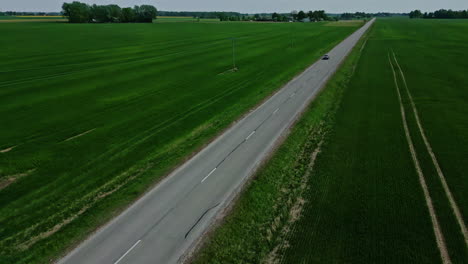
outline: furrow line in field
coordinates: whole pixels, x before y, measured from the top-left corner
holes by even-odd
[[[440,227],[430,193],[417,156],[417,154],[412,140],[410,134],[406,118],[405,110],[403,105],[399,87],[395,70],[389,54],[388,55],[389,61],[392,71],[399,102],[401,115],[406,138],[414,165],[419,178],[419,181],[423,191],[425,200],[427,205],[432,223],[437,245],[440,253],[442,262],[445,264],[451,263],[450,257],[446,246],[445,239]]]
[[[423,141],[430,156],[433,164],[436,169],[438,175],[443,187],[445,193],[448,199],[461,230],[465,240],[465,243],[468,247],[468,234],[466,226],[464,222],[463,217],[459,208],[452,194],[448,185],[445,177],[434,152],[427,138],[419,117],[419,114],[415,105],[412,95],[409,90],[404,73],[401,68],[399,64],[395,53],[392,50],[394,60],[398,68],[404,84],[406,89],[405,89],[408,96],[419,131],[422,137]]]

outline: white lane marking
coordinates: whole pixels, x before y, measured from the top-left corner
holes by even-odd
[[[115,263],[114,261],[114,264],[118,264],[126,255],[138,245],[141,241],[142,240],[138,240],[130,249],[126,251],[126,253],[119,258]]]
[[[296,92],[292,93],[290,96],[291,98],[295,96],[296,94]]]
[[[279,108],[277,108],[273,113],[273,115],[277,113],[279,110]]]
[[[217,168],[214,168],[208,175],[203,178],[201,182],[203,183],[210,175],[214,173]]]
[[[252,131],[248,136],[248,138],[247,136],[245,140],[247,140],[254,134],[255,134],[256,131]]]

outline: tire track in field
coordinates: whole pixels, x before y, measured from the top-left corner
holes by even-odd
[[[403,125],[407,141],[411,155],[416,171],[418,175],[419,181],[423,191],[425,199],[429,212],[436,240],[437,245],[441,256],[442,263],[447,264],[452,263],[446,246],[445,239],[440,227],[432,200],[428,188],[426,181],[421,168],[413,142],[411,138],[407,122],[404,108],[401,97],[400,90],[397,80],[397,76],[392,62],[389,53],[388,58],[392,71],[399,102]]]
[[[468,234],[466,226],[464,222],[463,217],[459,208],[452,194],[448,185],[445,177],[437,159],[427,138],[424,130],[421,123],[417,109],[413,100],[412,94],[410,92],[406,80],[405,76],[400,66],[396,57],[396,55],[392,50],[394,60],[400,73],[402,79],[406,89],[405,89],[408,96],[419,131],[423,139],[426,149],[430,156],[433,164],[436,169],[438,175],[443,187],[445,194],[449,201],[460,228],[465,240],[465,243],[468,247]]]

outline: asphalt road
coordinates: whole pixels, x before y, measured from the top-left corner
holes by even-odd
[[[329,52],[330,59],[318,61],[297,77],[291,81],[272,97],[233,126],[190,160],[184,164],[120,215],[97,232],[57,263],[78,264],[110,264],[177,263],[181,257],[207,229],[219,213],[232,199],[241,186],[273,148],[281,136],[299,116],[337,68],[374,20],[373,20],[354,33]]]

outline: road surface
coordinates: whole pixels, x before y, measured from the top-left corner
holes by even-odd
[[[286,85],[268,100],[241,120],[174,172],[125,211],[97,232],[57,263],[78,264],[116,264],[177,263],[184,254],[210,226],[218,213],[229,203],[242,186],[277,143],[283,133],[288,129],[328,80],[368,28],[375,21],[372,20],[354,33],[329,52],[330,59],[318,61]]]

